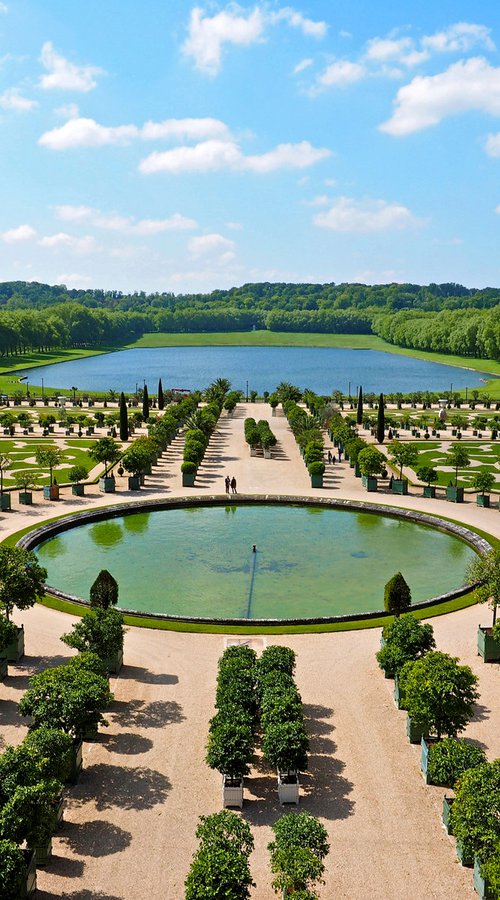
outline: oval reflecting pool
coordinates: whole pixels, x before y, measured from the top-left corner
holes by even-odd
[[[201,506],[137,513],[78,526],[45,541],[36,550],[41,563],[48,569],[48,584],[66,593],[88,599],[90,586],[101,569],[108,569],[119,582],[119,607],[135,610],[190,617],[263,619],[326,617],[383,610],[384,585],[395,572],[401,571],[410,586],[414,604],[461,587],[467,563],[474,557],[474,550],[455,536],[405,520],[355,511],[324,507],[232,504],[227,506]]]

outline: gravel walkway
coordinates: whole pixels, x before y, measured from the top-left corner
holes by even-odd
[[[68,794],[64,827],[54,841],[54,857],[46,871],[38,870],[40,900],[67,898],[83,900],[179,900],[196,842],[194,836],[198,816],[220,810],[220,777],[204,765],[204,748],[214,700],[217,661],[227,642],[224,636],[160,632],[131,628],[125,638],[125,667],[111,685],[116,697],[108,725],[95,743],[85,743],[83,778]],[[303,777],[302,807],[321,817],[332,841],[321,898],[392,900],[410,895],[416,900],[474,897],[471,872],[456,863],[453,840],[444,833],[440,820],[443,789],[425,786],[419,770],[419,748],[409,745],[405,732],[405,716],[392,702],[392,682],[384,680],[374,658],[381,633],[378,629],[340,633],[252,638],[256,649],[268,643],[285,643],[298,652],[297,680],[304,702],[311,739],[310,773]],[[232,418],[223,418],[207,452],[195,490],[181,489],[178,446],[165,454],[144,492],[150,496],[224,493],[223,476],[236,476],[239,493],[311,494],[307,473],[285,419],[269,417],[269,406],[242,403]],[[476,624],[490,621],[490,611],[474,607],[432,620],[438,646],[472,666],[480,679],[481,706],[465,734],[484,744],[490,759],[500,756],[500,713],[497,701],[498,665],[484,665],[476,655]],[[15,619],[25,622],[27,656],[0,687],[0,732],[3,743],[21,741],[26,729],[15,708],[31,672],[61,661],[71,653],[58,637],[70,628],[73,618],[38,606]],[[254,829],[256,848],[251,860],[255,900],[270,900],[273,896],[266,846],[271,836],[270,826],[282,812],[277,802],[275,778],[259,761],[247,783],[243,813]],[[379,494],[374,500],[458,518],[500,536],[499,511],[478,509],[473,501],[454,508],[446,502]],[[246,415],[269,419],[279,441],[274,459],[250,458],[243,437],[243,420]],[[3,535],[26,525],[28,521],[83,507],[74,497],[57,504],[41,503],[27,511],[4,516],[0,524]],[[368,499],[346,463],[334,464],[319,495]],[[119,498],[92,492],[85,504],[98,505],[124,499],[118,482]]]

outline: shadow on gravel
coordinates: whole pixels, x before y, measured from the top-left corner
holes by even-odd
[[[127,899],[116,895],[110,895],[104,892],[87,890],[80,890],[70,893],[64,892],[55,894],[37,889],[36,894],[37,900],[125,900]]]
[[[169,724],[177,724],[185,720],[181,707],[176,701],[164,701],[160,700],[148,702],[140,700],[131,700],[126,702],[122,701],[115,701],[113,705],[112,714],[114,722],[118,724],[123,728],[161,728]]]
[[[125,664],[120,672],[120,680],[126,679],[130,679],[136,682],[160,685],[173,685],[178,683],[178,676],[165,673],[157,673],[151,672],[143,667],[133,666]]]
[[[8,726],[21,727],[26,725],[26,720],[21,718],[18,709],[18,703],[9,699],[1,700],[0,707],[0,728]]]
[[[170,780],[161,773],[148,767],[127,767],[104,763],[85,767],[81,783],[74,787],[67,801],[69,808],[83,805],[93,800],[98,812],[115,807],[132,810],[150,809],[159,804],[164,803],[171,788]]]
[[[108,822],[100,820],[94,820],[81,824],[65,823],[62,839],[71,850],[80,856],[102,857],[123,851],[130,845],[132,837],[130,833]]]
[[[83,876],[85,868],[85,864],[84,860],[70,858],[52,853],[50,860],[50,873],[56,876],[66,878],[78,878]],[[36,898],[45,895],[37,889]],[[52,897],[52,893],[46,895]],[[64,824],[66,828],[67,823]]]
[[[489,719],[491,711],[490,709],[481,704],[476,704],[474,708],[474,713],[472,721],[479,722]]]
[[[104,735],[104,739],[101,743],[104,748],[111,753],[130,755],[138,755],[149,751],[153,746],[153,741],[140,735],[126,732],[118,735]]]

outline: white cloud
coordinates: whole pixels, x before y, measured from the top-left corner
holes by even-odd
[[[63,284],[72,289],[84,288],[90,285],[94,282],[94,279],[90,276],[77,273],[62,273],[57,276],[57,284]]]
[[[264,154],[245,156],[238,145],[232,141],[213,141],[201,142],[193,147],[182,146],[168,151],[152,153],[141,162],[139,168],[143,174],[153,174],[161,171],[177,174],[185,172],[206,172],[224,169],[265,173],[284,168],[286,169],[305,168],[331,155],[330,150],[314,148],[307,140],[297,144],[282,144]]]
[[[319,39],[324,37],[327,33],[328,27],[327,23],[323,21],[315,21],[306,18],[300,13],[288,7],[286,7],[271,15],[271,21],[276,22],[285,21],[292,27],[297,27],[307,36],[314,37]]]
[[[500,68],[495,68],[482,58],[472,58],[452,64],[446,71],[433,76],[418,76],[398,91],[395,101],[395,110],[392,117],[386,122],[379,126],[380,130],[395,136],[406,135],[439,124],[444,118],[472,111],[480,111],[493,115],[500,115]]]
[[[56,51],[52,43],[48,41],[43,45],[40,59],[48,74],[40,76],[39,86],[47,90],[51,89],[72,90],[85,93],[97,87],[95,76],[103,74],[104,70],[98,67],[88,65],[78,66],[66,59]]]
[[[396,62],[404,65],[408,67],[414,66],[428,59],[430,53],[426,50],[416,50],[412,39],[408,37],[398,38],[379,38],[377,37],[369,41],[365,57],[369,62],[386,63],[391,63]]]
[[[264,18],[260,9],[256,7],[247,17],[239,14],[239,7],[235,6],[218,13],[212,17],[204,16],[203,10],[199,7],[194,7],[191,12],[188,32],[188,36],[182,48],[185,55],[193,58],[197,69],[209,75],[216,75],[220,68],[222,48],[224,44],[247,46],[259,40],[262,36],[264,28]]]
[[[237,222],[228,222],[226,223],[225,223],[227,228],[231,230],[239,231],[243,230],[243,226],[241,223]]]
[[[64,247],[74,251],[83,254],[93,251],[96,247],[95,239],[91,236],[85,236],[80,238],[63,232],[59,232],[55,234],[42,237],[37,243],[42,247],[51,249],[60,247]]]
[[[140,128],[132,124],[113,126],[104,126],[92,119],[80,117],[81,118],[71,118],[63,125],[46,132],[39,138],[38,144],[54,150],[63,150],[79,147],[90,147],[126,144],[135,139],[154,140],[165,138],[196,140],[211,137],[224,137],[229,135],[229,130],[223,121],[212,118],[169,119],[162,122],[148,121]]]
[[[0,107],[6,110],[12,110],[21,112],[30,111],[37,107],[39,105],[37,101],[29,99],[23,96],[18,88],[13,87],[5,90],[0,96]]]
[[[133,217],[124,217],[115,213],[107,214],[88,206],[60,205],[55,207],[56,217],[62,221],[76,223],[84,222],[85,224],[111,231],[147,236],[171,230],[192,230],[198,227],[198,223],[194,220],[177,213],[165,219],[146,219],[135,221]]]
[[[232,261],[235,257],[235,242],[217,233],[212,233],[197,237],[191,238],[188,244],[188,250],[193,257],[206,259],[208,256],[214,262],[224,265]]]
[[[323,195],[318,195],[310,200],[304,200],[303,202],[305,206],[314,207],[326,206],[331,202],[331,198],[325,194]]]
[[[487,50],[495,50],[495,45],[490,36],[491,30],[485,26],[472,23],[459,22],[442,31],[430,36],[423,36],[422,41],[423,47],[428,48],[435,52],[457,52],[462,53],[470,51],[477,44],[483,45]]]
[[[342,232],[370,233],[387,230],[402,229],[418,222],[408,208],[400,204],[392,203],[382,200],[370,200],[358,201],[353,198],[345,197],[339,197],[328,211],[319,213],[313,219],[314,224],[320,227]]]
[[[337,60],[327,66],[323,72],[317,76],[315,84],[311,89],[311,93],[315,93],[320,89],[327,87],[342,87],[359,81],[364,78],[367,73],[366,67],[361,64],[347,60]]]
[[[75,119],[79,117],[79,108],[77,104],[73,103],[69,103],[61,106],[55,109],[55,113],[62,118],[69,119]]]
[[[495,134],[489,134],[486,140],[485,147],[486,151],[489,156],[497,158],[500,157],[500,132]]]
[[[15,228],[3,232],[0,236],[7,243],[12,243],[32,239],[36,234],[36,230],[31,226],[26,223]]]
[[[293,72],[294,75],[300,74],[302,72],[313,64],[313,59],[309,58],[306,58],[302,60],[294,67]]]

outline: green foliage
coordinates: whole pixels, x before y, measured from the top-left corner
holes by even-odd
[[[217,844],[222,840],[231,843],[236,850],[248,858],[254,848],[254,840],[248,823],[238,815],[226,809],[208,816],[201,816],[196,832],[196,837],[205,845]]]
[[[0,833],[1,837],[21,843],[26,840],[28,847],[32,849],[38,844],[45,843],[53,832],[56,818],[54,804],[61,791],[61,783],[54,781],[41,781],[35,784],[26,786],[18,785],[11,796],[0,811]]]
[[[119,435],[121,441],[127,441],[129,436],[128,413],[127,405],[125,396],[122,391],[120,395],[119,412]],[[163,408],[163,406],[159,406],[159,408]]]
[[[321,860],[328,854],[330,847],[326,830],[323,824],[308,812],[297,813],[293,812],[285,815],[276,821],[272,827],[274,834],[274,841],[268,845],[269,852],[273,853],[275,849],[285,849],[295,847],[304,847],[311,851]]]
[[[17,471],[13,473],[13,478],[15,486],[21,491],[28,492],[38,487],[38,480],[40,477],[40,473],[36,473],[32,470],[26,469],[27,470]]]
[[[44,448],[40,447],[36,449],[35,456],[37,464],[43,468],[49,468],[49,483],[52,483],[52,476],[53,468],[59,465],[64,455],[62,451],[54,447],[50,447]]]
[[[247,900],[250,896],[250,888],[254,886],[250,873],[248,858],[253,848],[253,839],[248,824],[234,813],[224,810],[219,813],[201,818],[196,834],[200,841],[200,845],[194,856],[185,884],[185,900],[220,900]]]
[[[484,471],[480,471],[473,474],[472,485],[475,490],[483,494],[491,491],[496,481],[495,476],[490,472]]]
[[[457,486],[458,480],[458,469],[461,468],[461,469],[469,467],[471,462],[469,453],[465,447],[457,442],[451,445],[446,458],[447,463],[455,469],[455,486]]]
[[[186,461],[181,464],[181,472],[184,474],[196,474],[198,466],[195,462]]]
[[[414,469],[418,459],[419,449],[416,445],[409,443],[403,443],[397,440],[392,440],[388,446],[388,454],[390,459],[395,465],[399,467],[399,478],[402,479],[403,469],[404,465]]]
[[[485,880],[487,887],[490,896],[496,900],[500,897],[500,841],[492,854],[481,864],[481,874]]]
[[[249,764],[253,754],[253,738],[251,726],[232,721],[220,722],[217,726],[210,729],[207,747],[206,761],[210,768],[214,769],[233,778],[239,778],[249,773]]]
[[[463,739],[447,738],[435,743],[431,743],[429,748],[428,771],[428,776],[430,783],[441,786],[453,788],[457,780],[468,770],[486,762],[486,755],[481,748]]]
[[[427,735],[435,734],[439,739],[443,734],[453,738],[464,729],[473,715],[475,703],[479,696],[476,688],[478,681],[477,677],[468,666],[459,665],[457,658],[438,651],[430,651],[426,656],[416,661],[406,663],[401,670],[399,678],[401,688],[404,692],[406,705],[409,715],[416,725]]]
[[[144,471],[150,464],[151,460],[151,455],[147,448],[138,439],[132,443],[130,447],[126,451],[123,456],[121,462],[126,471],[137,475]]]
[[[44,585],[47,574],[46,570],[39,565],[36,555],[32,552],[19,547],[12,547],[2,544],[0,548],[0,606],[5,612],[8,620],[14,607],[24,610],[32,607],[37,600],[42,598],[44,594]]]
[[[363,450],[368,446],[366,442],[362,439],[357,437],[353,437],[348,440],[344,445],[345,451],[348,455],[350,460],[355,464],[358,462],[359,453]]]
[[[290,894],[296,896],[297,892],[305,891],[309,892],[309,896],[315,898],[316,894],[311,892],[310,888],[317,882],[321,882],[324,871],[324,864],[311,850],[300,846],[292,846],[282,849],[276,849],[271,855],[271,869],[275,877],[272,882],[272,886],[276,894],[285,895]]]
[[[11,643],[16,640],[17,634],[17,626],[5,617],[7,616],[0,615],[0,653]]]
[[[433,468],[429,466],[423,466],[418,469],[416,473],[419,480],[429,485],[438,481],[438,475],[437,471]]]
[[[260,682],[261,678],[270,672],[284,672],[291,676],[294,674],[296,662],[296,653],[289,647],[282,645],[270,645],[264,649],[257,663],[257,677]]]
[[[411,613],[407,613],[397,617],[390,623],[384,626],[382,633],[384,644],[376,654],[380,668],[391,673],[398,673],[406,662],[415,660],[420,658],[435,647],[435,641],[433,635],[433,628],[431,624],[424,624]]]
[[[72,483],[78,483],[85,480],[88,475],[88,470],[85,466],[81,465],[76,465],[70,469],[67,476],[69,481]]]
[[[118,601],[119,591],[118,583],[108,570],[104,569],[99,572],[97,577],[91,586],[89,595],[91,607],[98,607],[102,609],[108,609],[112,606],[116,605]]]
[[[67,781],[72,768],[73,754],[73,742],[72,737],[61,730],[42,725],[35,729],[30,731],[24,740],[24,745],[32,749],[43,760],[41,769],[42,777],[49,779],[56,778],[63,782]]]
[[[303,722],[299,721],[291,721],[287,722],[277,722],[267,727],[262,741],[262,751],[269,765],[280,772],[290,774],[294,772],[305,771],[308,765],[307,755],[309,748],[309,740]]]
[[[401,572],[397,572],[386,584],[384,590],[384,607],[387,612],[397,616],[411,607],[411,591]]]
[[[69,646],[81,652],[89,651],[96,654],[104,661],[110,659],[123,650],[124,634],[124,621],[123,616],[118,610],[111,608],[93,608],[72,626],[72,631],[61,636],[61,640]]]
[[[89,454],[95,461],[95,462],[104,464],[104,470],[107,471],[108,467],[113,466],[118,460],[120,456],[120,448],[116,441],[110,437],[105,437],[96,441],[92,448],[89,450]]]
[[[26,876],[26,866],[23,853],[16,842],[2,838],[0,841],[0,883],[2,900],[18,900],[22,895],[22,888],[25,884]]]
[[[325,471],[325,465],[323,461],[311,461],[308,466],[308,471],[310,476],[317,475],[323,475]]]
[[[361,474],[365,476],[374,476],[382,473],[385,467],[385,458],[383,454],[373,446],[367,446],[366,448],[360,451],[357,460]]]
[[[500,795],[500,758],[490,763],[485,763],[467,771],[463,774],[455,788],[455,800],[451,809],[450,819],[454,835],[468,855],[478,855],[485,859],[495,851],[500,841],[500,818],[498,814],[498,799]]]
[[[376,437],[378,443],[383,443],[385,435],[385,421],[384,400],[383,393],[380,393],[378,407],[377,416]]]

